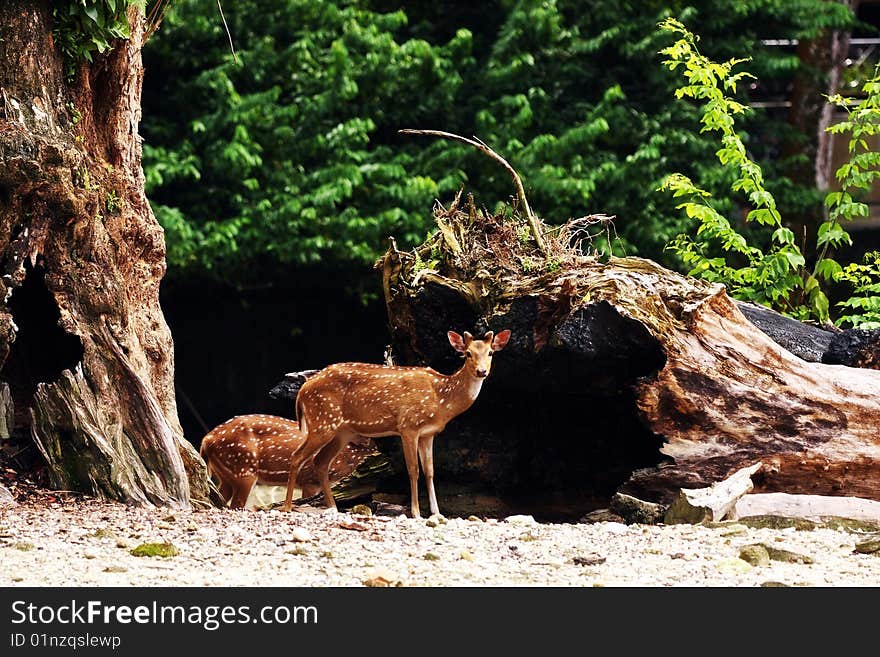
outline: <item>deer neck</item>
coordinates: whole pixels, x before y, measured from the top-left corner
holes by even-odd
[[[467,366],[463,365],[458,371],[451,375],[441,377],[437,385],[437,391],[441,401],[441,407],[451,419],[468,409],[476,399],[486,378],[476,377],[470,372]]]

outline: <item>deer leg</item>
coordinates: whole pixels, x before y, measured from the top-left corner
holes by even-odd
[[[333,496],[329,481],[329,471],[330,465],[336,456],[345,446],[350,441],[351,435],[340,433],[330,442],[320,449],[314,460],[315,473],[318,477],[325,499],[326,506],[329,508],[336,508],[335,500]]]
[[[219,485],[219,492],[224,501],[225,504],[228,504],[232,497],[234,492],[232,485],[225,481],[221,481]]]
[[[233,489],[233,493],[230,504],[230,508],[237,509],[244,508],[246,504],[247,500],[257,481],[256,473],[248,476],[244,476],[234,481],[231,485]]]
[[[424,435],[419,437],[418,444],[419,457],[421,462],[422,470],[425,476],[429,499],[430,509],[432,515],[440,515],[439,509],[435,492],[433,480],[434,475],[433,458],[433,445],[434,435]]]
[[[406,433],[401,435],[403,451],[410,483],[411,497],[411,514],[413,518],[417,518],[421,517],[419,507],[418,478],[419,473],[418,454],[418,433]]]
[[[286,497],[281,511],[290,511],[292,507],[293,492],[303,466],[311,459],[325,446],[335,438],[335,431],[319,431],[315,429],[309,429],[305,442],[295,450],[291,458]],[[335,508],[335,502],[331,505]]]

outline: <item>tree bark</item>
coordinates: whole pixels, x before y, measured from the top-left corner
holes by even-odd
[[[145,197],[139,131],[142,72],[141,53],[144,17],[130,7],[131,39],[114,42],[112,50],[80,66],[73,81],[64,76],[64,63],[53,42],[51,3],[25,0],[0,3],[0,256],[4,273],[0,288],[0,377],[11,386],[17,431],[28,430],[47,461],[54,485],[127,502],[182,506],[208,497],[202,460],[183,436],[178,422],[173,385],[173,343],[159,305],[159,284],[165,272],[165,239]]]

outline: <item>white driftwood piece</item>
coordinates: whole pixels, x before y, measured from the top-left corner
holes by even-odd
[[[855,497],[841,497],[799,494],[774,493],[747,494],[737,501],[735,511],[739,518],[751,516],[768,515],[815,520],[831,517],[840,517],[856,520],[880,523],[880,502],[868,499]]]
[[[665,514],[664,520],[665,524],[688,523],[698,523],[706,521],[720,521],[736,508],[737,501],[753,489],[752,475],[764,465],[760,462],[739,470],[726,479],[706,488],[698,489],[681,489]]]

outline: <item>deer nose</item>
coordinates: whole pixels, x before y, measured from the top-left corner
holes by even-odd
[[[480,368],[476,369],[476,376],[482,378],[486,377],[488,375],[488,371],[485,369],[478,369]]]

